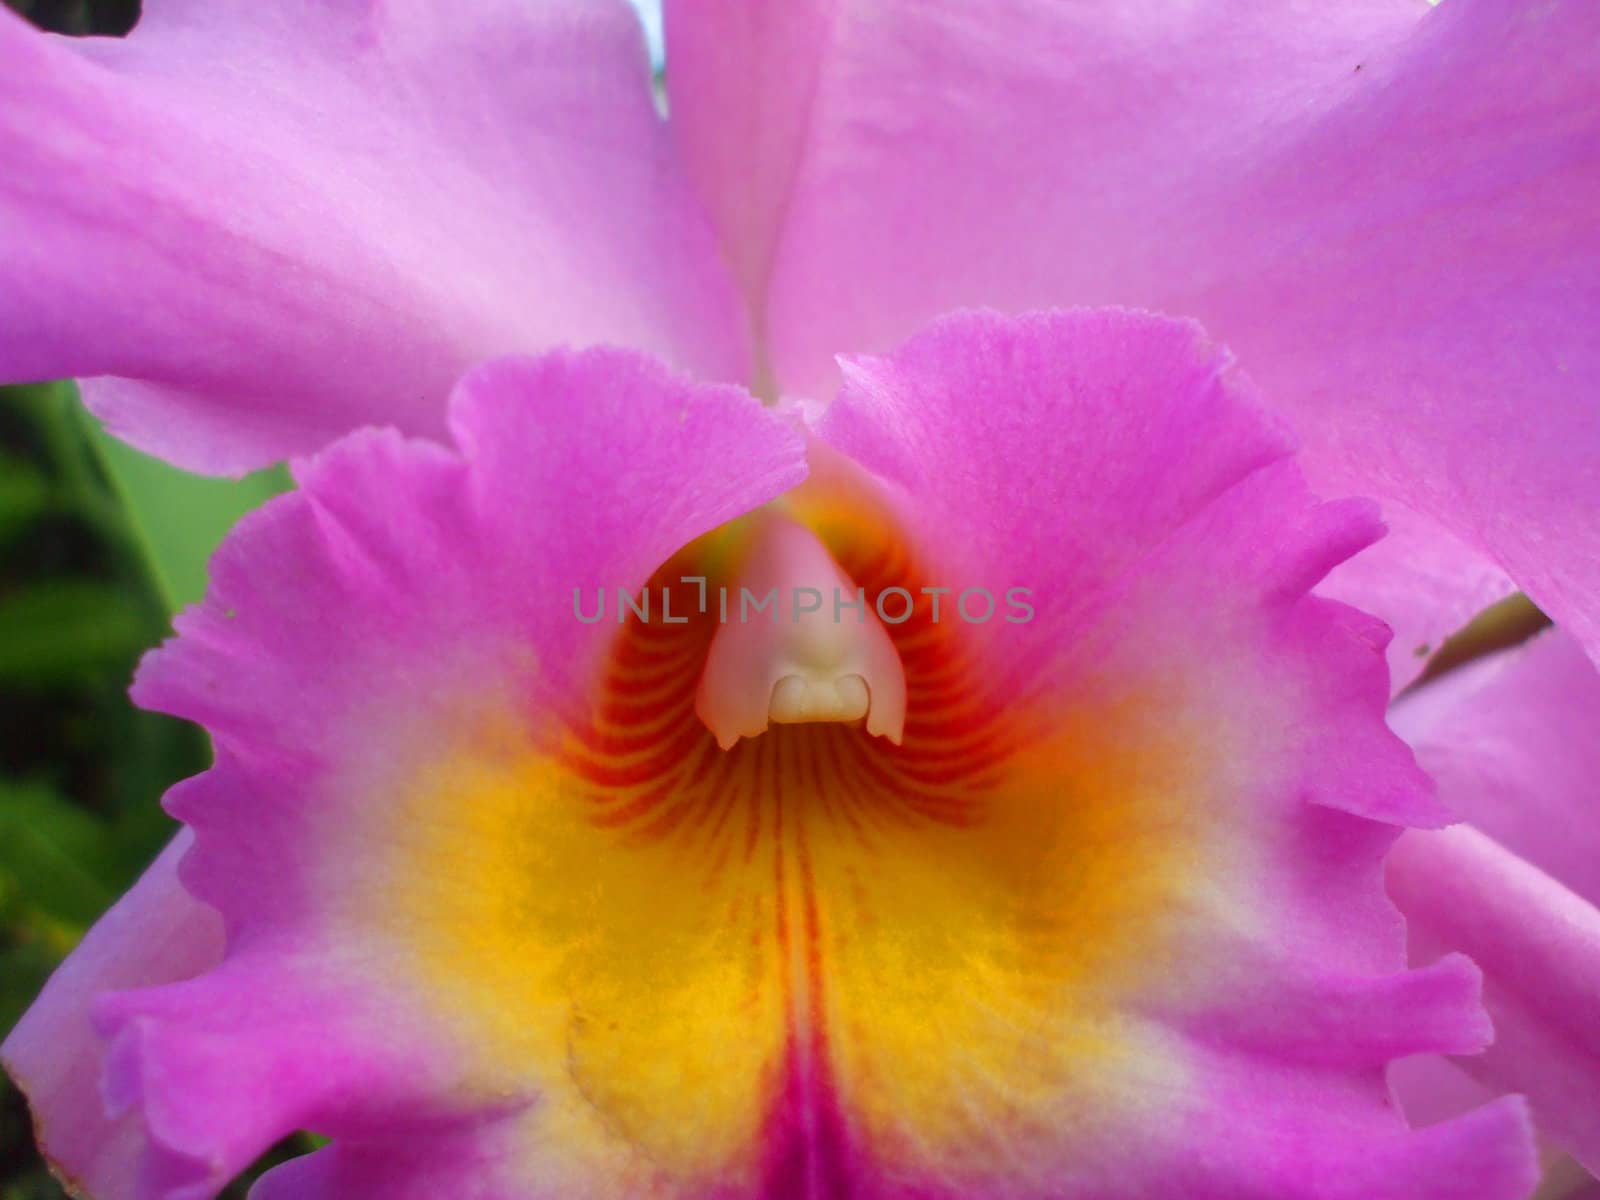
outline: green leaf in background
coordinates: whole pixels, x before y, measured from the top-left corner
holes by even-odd
[[[125,696],[138,656],[168,635],[173,610],[203,595],[208,557],[239,516],[286,488],[286,472],[269,470],[239,481],[195,477],[112,441],[84,411],[72,384],[59,383],[0,389],[0,593],[0,835],[21,857],[0,850],[0,884],[26,908],[84,925],[131,882],[172,831],[157,802],[173,781],[204,768],[208,759],[204,736],[188,724],[136,711]],[[71,891],[44,897],[54,881]]]
[[[210,757],[204,733],[190,724],[134,708],[126,694],[138,657],[169,634],[172,612],[204,594],[207,559],[238,517],[289,485],[281,469],[234,481],[197,477],[172,468],[115,442],[85,413],[72,384],[0,389],[0,1036],[10,1029],[91,923],[132,883],[171,836],[176,826],[160,809],[160,796],[176,781],[205,769]],[[21,1096],[0,1079],[0,1200],[63,1200],[65,1194],[37,1158]],[[307,1148],[297,1138],[276,1152],[276,1159]],[[239,1200],[248,1182],[223,1193]]]
[[[16,889],[16,897],[41,913],[83,930],[117,897],[106,877],[113,874],[119,857],[111,843],[112,830],[41,783],[22,783],[0,779],[0,872]]]
[[[4,553],[9,544],[21,533],[32,525],[47,509],[50,496],[48,481],[34,465],[14,456],[0,457],[0,554]]]
[[[121,588],[95,579],[54,578],[37,581],[0,593],[0,629],[7,632],[0,640],[0,685],[46,683],[112,664],[123,664],[147,645],[150,624],[136,608],[131,609]]]

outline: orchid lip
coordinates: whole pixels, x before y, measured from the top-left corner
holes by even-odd
[[[905,668],[887,632],[867,603],[851,604],[846,615],[838,604],[771,613],[771,619],[721,624],[709,647],[696,694],[695,712],[725,750],[742,738],[760,736],[772,723],[863,722],[868,733],[901,743],[906,717]],[[758,514],[736,585],[755,594],[841,596],[859,591],[814,533],[789,516],[774,512]]]

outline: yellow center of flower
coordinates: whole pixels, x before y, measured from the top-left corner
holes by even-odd
[[[407,751],[380,771],[363,860],[377,863],[351,919],[393,954],[398,988],[449,1025],[483,1097],[521,1104],[528,1163],[552,1195],[678,1196],[782,1192],[792,1178],[827,1196],[863,1161],[912,1185],[924,1169],[977,1188],[996,1171],[1018,1181],[1034,1147],[1059,1143],[1063,1128],[1101,1137],[1133,1097],[1171,1084],[1172,1067],[1125,1009],[1124,997],[1154,976],[1186,894],[1201,833],[1197,739],[1161,720],[1155,698],[1125,687],[1043,710],[1020,708],[983,687],[959,622],[843,623],[794,627],[724,624],[686,576],[705,576],[709,587],[863,586],[869,599],[920,577],[899,541],[827,506],[793,506],[703,540],[664,566],[650,586],[669,588],[684,624],[631,620],[622,628],[589,712],[551,739],[508,701],[477,699],[449,732],[406,738]]]

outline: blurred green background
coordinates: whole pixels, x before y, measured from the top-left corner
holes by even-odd
[[[0,388],[0,1030],[9,1030],[54,968],[98,915],[133,882],[174,831],[158,800],[173,782],[207,768],[208,741],[195,726],[134,709],[125,693],[139,656],[169,633],[172,613],[201,597],[208,555],[239,516],[289,485],[281,468],[234,481],[197,478],[166,466],[107,437],[84,411],[70,383]],[[60,1200],[66,1195],[37,1158],[25,1103],[7,1080],[0,1098],[0,1200]],[[138,0],[4,0],[39,26],[65,33],[123,33],[137,20]],[[244,1183],[225,1194],[243,1197]]]
[[[125,692],[139,655],[168,634],[171,614],[203,593],[207,556],[236,517],[287,486],[283,471],[266,472],[237,482],[201,479],[164,466],[107,437],[87,415],[70,383],[0,389],[0,1029],[9,1030],[59,961],[97,916],[134,880],[174,831],[158,800],[172,782],[206,768],[210,755],[204,734],[189,724],[133,709]],[[0,1113],[0,1200],[32,1200],[64,1196],[35,1158],[25,1104],[7,1081]]]

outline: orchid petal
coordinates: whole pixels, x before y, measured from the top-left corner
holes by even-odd
[[[1398,1060],[1389,1069],[1390,1086],[1409,1123],[1420,1128],[1456,1118],[1495,1099],[1499,1093],[1474,1079],[1442,1054],[1422,1054]]]
[[[1394,634],[1387,651],[1392,690],[1397,693],[1416,681],[1440,647],[1482,613],[1515,592],[1513,581],[1488,558],[1467,552],[1434,521],[1392,500],[1383,506],[1383,518],[1387,531],[1383,540],[1333,569],[1318,593],[1384,617]]]
[[[182,830],[133,888],[86,935],[0,1047],[0,1059],[30,1101],[40,1147],[65,1182],[98,1200],[131,1200],[148,1137],[142,1123],[130,1114],[109,1114],[101,1102],[100,1082],[105,1047],[91,1026],[90,1011],[97,995],[115,989],[154,986],[194,976],[216,965],[222,955],[222,926],[215,911],[193,899],[178,880],[178,865],[193,840],[191,831]]]
[[[143,673],[139,693],[205,716],[218,738],[220,788],[239,776],[235,712],[272,694],[294,750],[244,749],[260,772],[275,763],[286,787],[323,735],[298,698],[353,687],[345,703],[377,702],[411,685],[358,656],[332,617],[350,604],[345,592],[421,575],[450,588],[437,569],[459,549],[458,533],[490,545],[531,520],[544,532],[519,539],[541,569],[498,557],[487,588],[448,595],[439,612],[469,656],[476,632],[466,613],[512,622],[523,637],[543,618],[549,639],[541,664],[554,680],[563,654],[582,659],[570,588],[592,570],[623,580],[645,571],[683,540],[798,480],[803,473],[800,439],[737,391],[673,383],[662,369],[619,351],[482,367],[461,386],[455,408],[459,439],[478,446],[481,490],[469,498],[449,493],[461,473],[439,450],[380,434],[363,435],[306,473],[303,499],[255,516],[215,561],[211,608],[179,618],[186,640],[163,656],[167,671]],[[192,835],[185,833],[135,891],[92,932],[6,1043],[6,1062],[35,1103],[45,1148],[62,1170],[110,1200],[134,1194],[148,1123],[158,1136],[145,1187],[212,1188],[284,1132],[315,1119],[303,1091],[273,1092],[307,1078],[367,1087],[395,1069],[355,1032],[341,1032],[337,1016],[354,1005],[340,994],[338,970],[319,966],[298,990],[319,996],[320,1016],[269,1011],[283,981],[265,987],[236,967],[227,975],[159,993],[155,1012],[128,1000],[100,1008],[101,1025],[113,1036],[113,1097],[122,1105],[140,1098],[143,1078],[184,1064],[196,1077],[187,1101],[156,1116],[101,1118],[97,1083],[107,1049],[89,1028],[88,1009],[93,993],[177,980],[212,965],[221,948],[216,916],[179,889],[173,868]],[[252,635],[278,646],[323,646],[307,675],[285,670],[293,655],[269,664],[228,659],[227,648]],[[744,488],[682,488],[678,475],[699,453],[702,466],[747,462]],[[323,478],[369,484],[377,504],[352,512]],[[274,798],[244,786],[230,792],[233,802],[270,813]],[[242,848],[252,856],[295,849],[274,843],[268,824]],[[477,436],[490,408],[494,432],[520,428],[514,454],[495,437]],[[275,888],[261,897],[267,911],[284,912],[293,896]],[[247,1052],[219,1052],[223,1030],[253,1043]],[[621,491],[598,492],[585,481],[614,476]],[[413,508],[390,502],[392,485],[402,482]],[[585,423],[566,407],[573,393],[583,394]],[[627,453],[630,470],[616,472],[610,453]],[[234,946],[250,941],[247,922],[234,931]],[[480,514],[490,529],[474,534],[471,513]],[[644,463],[653,448],[659,473],[652,477]],[[325,569],[300,571],[313,554]],[[200,862],[201,881],[220,870]],[[368,1023],[395,1027],[389,1015]]]
[[[1595,1019],[1600,991],[1600,842],[1596,836],[1596,777],[1600,770],[1600,675],[1572,637],[1555,629],[1524,645],[1455,671],[1426,686],[1397,706],[1394,721],[1440,784],[1443,796],[1470,824],[1443,837],[1407,838],[1390,866],[1391,889],[1412,927],[1413,956],[1422,961],[1443,950],[1467,951],[1487,972],[1486,996],[1497,1030],[1495,1045],[1482,1056],[1459,1060],[1472,1075],[1497,1088],[1528,1093],[1542,1128],[1592,1170],[1600,1169],[1600,1118],[1592,1098],[1600,1092],[1600,1037]]]
[[[1195,317],[1227,344],[1304,435],[1303,467],[1319,492],[1372,495],[1427,541],[1423,570],[1377,614],[1432,643],[1496,565],[1600,656],[1600,472],[1600,343],[1591,335],[1600,295],[1600,95],[1600,9],[1585,0],[1476,0],[1237,4],[1221,1],[1102,5],[1011,0],[978,6],[947,0],[678,1],[667,9],[673,116],[685,157],[748,291],[776,389],[823,399],[833,390],[835,351],[883,351],[941,312],[978,303],[1012,311],[1047,305],[1121,304]]]
[[[108,1099],[139,1112],[150,1134],[141,1197],[200,1198],[285,1131],[310,1126],[334,1144],[265,1178],[258,1196],[422,1197],[454,1166],[473,1200],[607,1194],[668,1198],[1144,1195],[1172,1185],[1198,1200],[1522,1197],[1532,1174],[1525,1115],[1508,1099],[1422,1132],[1407,1129],[1390,1104],[1383,1073],[1396,1056],[1476,1052],[1489,1037],[1475,969],[1461,957],[1407,971],[1401,923],[1381,891],[1381,860],[1401,826],[1443,820],[1403,744],[1386,730],[1382,633],[1372,620],[1306,591],[1378,530],[1367,505],[1315,501],[1294,469],[1284,435],[1193,325],[1130,313],[952,318],[890,358],[864,361],[811,436],[735,389],[691,386],[639,357],[608,351],[490,364],[457,392],[453,450],[374,432],[347,437],[302,471],[302,488],[249,518],[219,552],[211,595],[140,672],[137,699],[208,726],[218,764],[168,799],[196,832],[190,883],[228,919],[227,959],[200,979],[103,997]],[[694,586],[767,576],[915,582],[970,569],[972,579],[1037,578],[1038,620],[977,636],[972,622],[884,621],[907,699],[899,741],[841,722],[777,724],[724,750],[696,712],[697,685],[720,625]],[[650,618],[589,624],[570,589],[650,581],[673,594]],[[1005,502],[1022,508],[987,544],[967,537]]]
[[[1469,825],[1408,835],[1397,844],[1387,869],[1391,894],[1408,918],[1414,957],[1422,962],[1444,949],[1468,952],[1485,972],[1485,999],[1496,1022],[1495,1042],[1482,1056],[1460,1059],[1461,1065],[1487,1083],[1528,1093],[1541,1129],[1563,1145],[1590,1170],[1600,1169],[1600,1114],[1592,1102],[1600,1082],[1600,1038],[1594,1018],[1595,998],[1600,995],[1600,910]]]
[[[368,989],[353,989],[341,977],[340,963],[305,953],[291,962],[277,956],[263,966],[261,956],[230,946],[228,960],[221,968],[185,982],[104,994],[93,1007],[96,1027],[106,1039],[102,1087],[108,1111],[141,1127],[147,1140],[138,1168],[120,1183],[141,1200],[208,1200],[275,1142],[297,1129],[330,1128],[356,1135],[381,1129],[388,1137],[425,1136],[435,1128],[461,1120],[458,1109],[435,1101],[452,1067],[408,1020],[405,1008]]]
[[[87,402],[120,435],[185,467],[231,472],[313,449],[362,424],[397,424],[409,433],[443,435],[447,391],[468,364],[496,354],[585,341],[633,344],[712,377],[744,374],[742,318],[651,101],[649,69],[636,18],[624,3],[570,1],[541,5],[482,0],[440,11],[426,3],[208,3],[150,0],[142,23],[126,41],[49,38],[0,11],[0,156],[7,166],[0,176],[0,376],[14,380],[84,376]]]
[[[375,899],[387,889],[369,855],[334,864],[316,852],[338,834],[320,824],[329,811],[306,782],[332,770],[381,770],[432,744],[416,723],[446,730],[462,719],[463,690],[501,697],[507,646],[526,702],[561,711],[615,629],[574,620],[574,585],[640,579],[675,547],[794,484],[805,474],[799,435],[736,389],[686,384],[646,358],[617,350],[491,363],[468,376],[455,392],[451,422],[466,458],[386,432],[355,434],[300,470],[300,490],[250,516],[217,554],[206,604],[179,617],[180,638],[142,666],[134,691],[139,701],[205,721],[217,745],[217,766],[173,791],[168,803],[199,831],[192,883],[229,917],[229,957],[222,968],[188,984],[104,996],[95,1017],[109,1041],[108,1097],[140,1113],[151,1140],[138,1196],[208,1196],[276,1139],[307,1126],[359,1142],[380,1130],[414,1139],[526,1105],[526,1099],[454,1087],[462,1062],[436,1027],[418,1026],[415,1005],[366,985],[383,940],[344,935],[327,888]],[[391,741],[362,744],[334,713],[398,716]],[[683,471],[704,482],[685,488]]]
[[[1373,897],[1375,865],[1388,839],[1367,845],[1348,814],[1399,825],[1438,826],[1449,819],[1387,732],[1368,737],[1355,713],[1383,702],[1385,630],[1352,612],[1302,599],[1328,569],[1378,534],[1370,512],[1360,504],[1316,504],[1285,458],[1293,445],[1222,352],[1191,324],[1114,311],[1001,318],[983,313],[946,318],[888,357],[845,361],[846,387],[817,423],[819,436],[879,481],[917,554],[959,577],[999,588],[1024,581],[1035,584],[1035,620],[995,633],[984,660],[1014,704],[1043,678],[1184,677],[1212,722],[1239,691],[1237,640],[1260,612],[1305,604],[1302,618],[1272,617],[1258,653],[1283,665],[1301,654],[1337,656],[1334,646],[1362,647],[1342,669],[1318,668],[1322,686],[1262,703],[1237,756],[1270,756],[1266,731],[1298,729],[1310,783],[1301,795],[1340,814],[1301,814],[1309,854],[1267,887],[1295,900],[1256,901],[1281,912],[1300,905],[1316,949],[1296,967],[1293,936],[1281,930],[1265,944],[1231,936],[1193,958],[1235,965],[1228,1006],[1184,1015],[1181,1002],[1164,1012],[1168,1020],[1208,1045],[1205,1070],[1253,1100],[1226,1106],[1228,1149],[1213,1163],[1217,1176],[1192,1180],[1193,1195],[1247,1195],[1271,1176],[1272,1145],[1305,1095],[1276,1108],[1258,1054],[1284,1063],[1284,1082],[1311,1062],[1407,1055],[1424,1027],[1480,1048],[1490,1039],[1486,1020],[1461,1021],[1476,1005],[1477,974],[1455,959],[1439,978],[1347,981],[1308,965],[1360,927],[1362,944],[1395,946],[1394,913]],[[1351,1195],[1403,1195],[1522,1194],[1527,1171],[1514,1149],[1524,1116],[1503,1104],[1428,1134],[1441,1140],[1406,1167],[1398,1155],[1351,1185]],[[1496,1128],[1497,1164],[1461,1168],[1467,1144]],[[1219,1044],[1251,1049],[1248,1084]],[[1303,1126],[1302,1168],[1315,1172],[1310,1144],[1339,1153]],[[1425,993],[1456,1015],[1431,1022],[1419,1015]],[[1379,1011],[1402,1014],[1394,1041],[1385,1043]],[[1361,975],[1379,968],[1382,956],[1344,964]],[[1172,721],[1184,704],[1170,694],[1160,709]],[[1220,1132],[1200,1121],[1190,1131],[1198,1141]],[[1158,481],[1129,464],[1162,463]],[[1271,1194],[1295,1194],[1288,1178],[1277,1178]],[[1208,738],[1226,746],[1223,725],[1209,725]],[[1295,705],[1310,705],[1316,716],[1290,717]],[[1367,777],[1356,764],[1388,767]]]
[[[341,1141],[268,1171],[250,1191],[248,1200],[435,1200],[443,1195],[458,1200],[506,1200],[507,1193],[497,1180],[504,1160],[513,1153],[516,1126],[488,1124],[400,1141],[387,1137],[366,1143]]]
[[[1600,673],[1570,634],[1559,629],[1542,632],[1520,646],[1463,666],[1411,693],[1393,708],[1391,722],[1435,780],[1451,809],[1464,820],[1591,902],[1600,905],[1600,804],[1594,783],[1600,776]]]

